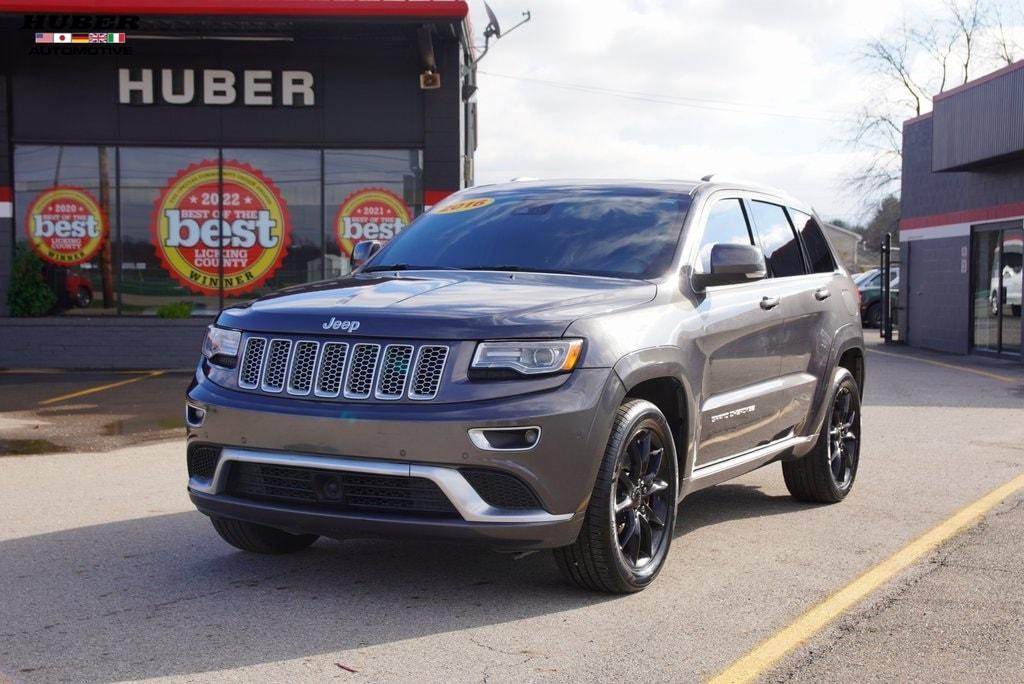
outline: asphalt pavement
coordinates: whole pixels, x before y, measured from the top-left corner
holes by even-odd
[[[854,492],[839,506],[801,505],[787,496],[778,464],[693,496],[683,502],[668,566],[648,591],[625,597],[589,594],[563,584],[548,553],[515,558],[462,546],[380,540],[321,541],[302,554],[258,558],[236,551],[222,542],[186,499],[183,441],[179,438],[96,453],[72,452],[0,457],[0,681],[102,681],[155,678],[177,681],[287,680],[496,682],[609,680],[694,681],[712,676],[812,606],[964,506],[1024,471],[1024,371],[1018,366],[873,346],[869,354],[861,467]],[[1022,503],[1018,494],[975,527],[900,575],[762,677],[767,681],[947,681],[1019,679],[1021,630]],[[158,377],[124,386],[143,388]],[[180,389],[165,389],[180,404]]]

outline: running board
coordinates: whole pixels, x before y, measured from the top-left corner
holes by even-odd
[[[752,450],[742,454],[728,458],[694,469],[688,481],[684,483],[684,492],[687,493],[708,487],[732,479],[757,468],[771,461],[788,450],[807,445],[813,442],[817,435],[809,437],[793,436]]]

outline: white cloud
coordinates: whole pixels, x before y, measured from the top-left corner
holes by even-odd
[[[854,61],[860,44],[911,12],[928,11],[943,0],[917,0],[904,7],[887,0],[791,0],[785,3],[748,0],[494,0],[491,4],[506,28],[516,22],[524,8],[533,11],[533,21],[496,44],[481,65],[479,100],[479,147],[476,154],[477,182],[496,182],[519,176],[558,177],[698,177],[714,171],[780,186],[814,205],[825,217],[857,217],[864,209],[857,200],[840,191],[841,179],[855,167],[857,159],[841,142],[847,116],[858,101],[863,75]],[[653,95],[673,102],[654,102],[500,77],[496,74]],[[470,0],[478,34],[486,23],[481,1]]]

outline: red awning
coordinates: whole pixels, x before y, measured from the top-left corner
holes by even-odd
[[[58,13],[139,15],[222,15],[255,16],[397,17],[447,18],[462,19],[468,16],[468,3],[464,0],[130,0],[34,0],[0,0],[0,13],[21,13],[44,14]]]

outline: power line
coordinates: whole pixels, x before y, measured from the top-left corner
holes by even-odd
[[[501,78],[537,84],[562,89],[627,99],[696,109],[797,119],[831,122],[839,122],[840,118],[766,110],[753,103],[674,96],[613,89],[587,85],[511,75],[479,70],[480,74]]]

